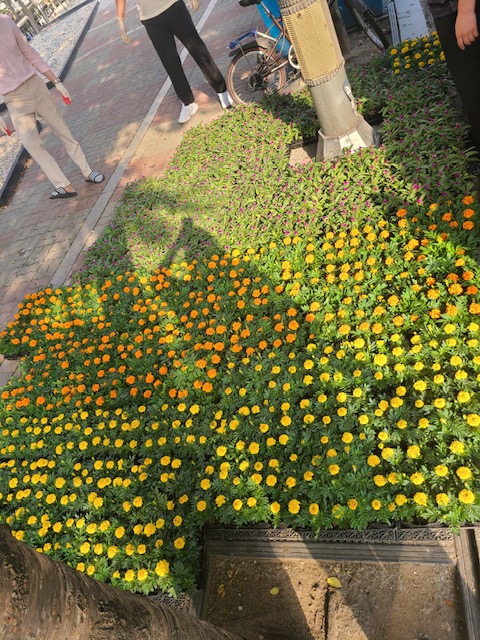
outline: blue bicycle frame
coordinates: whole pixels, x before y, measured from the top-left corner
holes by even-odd
[[[274,39],[280,38],[275,48],[279,54],[286,57],[291,45],[290,41],[282,34],[282,32],[275,23],[274,18],[278,21],[282,21],[280,9],[276,0],[263,0],[256,5],[259,12],[267,29],[267,34]],[[257,36],[261,37],[263,34],[258,29],[254,29],[247,32],[230,42],[228,47],[232,52],[237,48],[240,43],[246,39],[257,39]]]

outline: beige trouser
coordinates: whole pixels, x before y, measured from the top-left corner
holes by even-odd
[[[55,187],[66,187],[70,182],[51,155],[46,150],[37,128],[36,115],[41,117],[62,142],[68,154],[80,169],[86,179],[92,171],[79,144],[74,138],[56,107],[43,80],[36,75],[22,83],[16,90],[3,96],[6,104],[18,137],[31,156],[38,164]]]

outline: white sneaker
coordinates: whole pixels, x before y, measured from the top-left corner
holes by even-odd
[[[185,106],[182,102],[182,106],[178,120],[178,124],[183,124],[190,120],[191,117],[197,112],[198,108],[198,103],[193,102]]]
[[[233,106],[233,102],[230,95],[227,90],[225,92],[217,94],[222,108],[227,109]]]

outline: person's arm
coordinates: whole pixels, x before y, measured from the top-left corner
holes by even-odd
[[[25,59],[40,73],[45,75],[46,72],[50,71],[48,64],[43,59],[38,52],[29,45],[21,31],[12,19],[10,22],[10,29],[13,33],[18,48]]]
[[[66,104],[71,104],[71,97],[61,81],[56,76],[45,61],[35,49],[28,44],[22,33],[12,20],[13,25],[12,26],[15,37],[16,43],[22,55],[37,71],[43,75],[50,81],[60,93]]]
[[[128,43],[132,40],[128,36],[126,31],[125,20],[125,16],[126,0],[116,0],[117,16],[120,32],[122,40],[126,43]]]
[[[476,0],[459,0],[458,3],[457,17],[455,27],[455,33],[458,45],[461,50],[464,50],[466,46],[471,45],[479,35],[475,10]]]

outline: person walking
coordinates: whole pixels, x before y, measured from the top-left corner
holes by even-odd
[[[104,179],[104,175],[97,171],[92,171],[80,146],[73,136],[55,104],[43,80],[36,72],[45,76],[58,90],[66,104],[72,103],[68,91],[37,52],[28,44],[20,30],[9,16],[0,13],[0,92],[3,96],[14,128],[20,141],[31,156],[39,165],[55,188],[49,199],[59,199],[75,197],[77,193],[54,159],[46,150],[37,128],[37,116],[40,116],[58,137],[64,146],[68,154],[80,169],[86,181],[92,183],[101,183]],[[13,134],[4,119],[0,115],[0,130],[7,135]]]
[[[480,41],[479,36],[480,0],[428,0],[428,4],[445,56],[447,66],[455,84],[472,131],[473,138],[477,148],[480,153]]]
[[[198,109],[191,87],[183,70],[175,41],[175,36],[184,45],[203,73],[206,79],[218,96],[221,106],[225,109],[232,107],[232,102],[227,90],[225,80],[196,29],[191,16],[183,0],[135,0],[139,11],[141,21],[171,81],[176,94],[182,104],[178,121],[179,125],[188,122]],[[127,34],[125,23],[125,14],[126,0],[116,0],[117,14],[121,36],[124,42],[129,43],[130,39]],[[199,0],[191,0],[192,10],[198,9]]]

